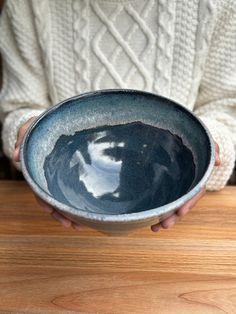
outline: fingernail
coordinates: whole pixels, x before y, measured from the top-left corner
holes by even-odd
[[[190,209],[187,205],[186,207],[183,207],[177,211],[177,215],[181,217],[187,214]]]
[[[161,224],[164,229],[167,229],[173,226],[176,222],[176,217],[172,219],[167,221],[163,221]]]
[[[158,224],[156,225],[151,226],[151,230],[154,232],[158,232],[161,228],[162,227]]]
[[[80,231],[81,229],[81,225],[75,224],[77,223],[72,223],[72,227],[77,230]]]
[[[52,207],[48,206],[44,206],[46,205],[42,206],[42,208],[45,212],[52,213],[54,209]]]
[[[63,226],[67,228],[71,226],[71,221],[65,218],[60,214],[55,211],[50,215],[53,217],[58,221],[61,223],[62,223]]]
[[[168,223],[168,228],[172,227],[176,222],[176,218],[175,220],[173,220],[169,222]]]
[[[220,167],[221,162],[219,158],[217,158],[216,161],[215,165],[218,167],[219,165]]]
[[[18,147],[13,151],[12,155],[12,159],[17,162],[19,161],[19,147]]]

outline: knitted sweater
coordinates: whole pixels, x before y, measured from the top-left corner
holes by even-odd
[[[145,0],[61,0],[55,1],[39,0],[10,0],[5,4],[0,23],[0,49],[3,59],[3,88],[0,95],[0,109],[3,126],[3,141],[5,153],[11,157],[18,129],[28,118],[39,114],[52,105],[68,97],[87,91],[109,88],[129,88],[150,91],[167,97],[183,105],[197,114],[207,126],[220,147],[221,167],[215,168],[206,188],[216,190],[223,188],[229,178],[234,165],[236,138],[236,0]]]

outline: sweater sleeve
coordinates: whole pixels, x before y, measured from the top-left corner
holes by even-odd
[[[16,1],[12,0],[8,0],[5,4],[0,20],[0,52],[2,56],[3,66],[3,84],[0,96],[0,117],[3,124],[2,138],[4,151],[7,156],[11,157],[16,139],[18,130],[21,125],[27,121],[30,117],[40,115],[50,104],[48,94],[47,84],[42,63],[42,57],[37,39],[37,35],[30,5],[30,1],[22,0]]]
[[[195,107],[195,112],[203,121],[209,129],[214,139],[218,144],[220,148],[220,153],[221,165],[215,168],[208,182],[207,187],[208,190],[220,190],[225,186],[231,175],[234,167],[235,160],[236,138],[236,50],[236,5],[234,5],[234,9],[224,15],[224,20],[217,26],[213,35],[211,44],[206,62],[197,100]]]

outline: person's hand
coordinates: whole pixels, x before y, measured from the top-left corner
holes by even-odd
[[[199,200],[201,198],[202,198],[205,193],[205,188],[204,188],[195,196],[190,200],[187,202],[173,214],[169,217],[165,219],[159,223],[155,224],[151,226],[151,230],[154,232],[156,232],[163,228],[163,229],[167,229],[174,225],[180,217],[182,217],[186,215],[196,204]],[[215,143],[216,158],[215,162],[215,166],[220,166],[219,147],[217,143]]]
[[[54,209],[52,206],[45,202],[37,196],[35,194],[35,197],[38,203],[41,207],[43,209],[47,212],[50,213],[53,218],[58,221],[65,227],[72,227],[75,229],[81,229],[81,226],[73,222],[65,217]],[[15,144],[15,148],[13,152],[12,158],[15,162],[19,162],[20,160],[20,147],[23,140],[25,134],[27,130],[36,118],[37,117],[31,117],[26,123],[21,126],[18,132],[17,136],[17,140]]]

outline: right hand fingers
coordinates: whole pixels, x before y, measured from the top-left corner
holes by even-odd
[[[33,117],[28,120],[27,121],[27,122],[22,125],[18,131],[17,138],[17,140],[15,144],[15,148],[13,152],[12,159],[17,162],[20,161],[20,146],[23,140],[25,134],[27,130],[36,118],[37,117]]]

